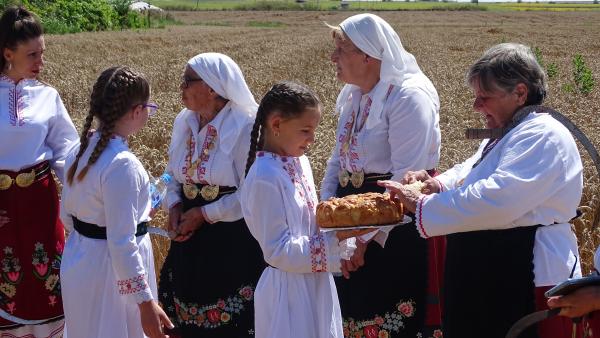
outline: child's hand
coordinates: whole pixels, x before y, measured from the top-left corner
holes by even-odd
[[[181,223],[179,225],[178,232],[180,235],[173,240],[182,242],[188,240],[193,234],[205,221],[202,211],[201,207],[195,207],[188,210],[181,215],[180,219]]]
[[[174,326],[171,322],[168,317],[162,309],[154,300],[140,303],[139,305],[141,320],[141,322],[144,333],[151,338],[169,338],[169,336],[163,333],[163,327],[166,327],[170,329],[174,328]]]
[[[356,246],[357,246],[349,260],[341,259],[341,268],[343,276],[347,279],[351,278],[350,277],[350,272],[356,271],[365,264],[364,256],[368,246],[369,241],[363,241],[357,238],[356,242]]]
[[[0,227],[1,227],[10,222],[10,220],[9,218],[5,216],[7,214],[5,210],[0,210]]]

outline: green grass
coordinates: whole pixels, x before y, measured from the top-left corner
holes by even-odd
[[[503,11],[600,11],[600,5],[587,3],[583,4],[529,3],[482,3],[478,4],[468,3],[415,1],[417,2],[394,1],[380,2],[371,1],[367,2],[349,2],[347,10],[370,10],[374,11],[387,10],[457,11],[480,10]],[[219,1],[209,0],[150,0],[152,4],[167,10],[335,10],[340,9],[341,1],[323,0],[308,0],[304,3],[298,3],[293,0],[223,0]]]

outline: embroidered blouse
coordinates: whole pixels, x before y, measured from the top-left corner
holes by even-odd
[[[439,102],[433,100],[420,88],[391,86],[383,111],[383,117],[379,123],[369,130],[363,122],[367,117],[370,99],[369,94],[362,95],[358,89],[353,92],[340,113],[336,135],[336,144],[329,160],[321,187],[321,199],[326,200],[334,196],[338,183],[338,173],[342,167],[349,171],[358,171],[362,169],[365,173],[393,173],[392,180],[401,180],[408,170],[433,169],[438,165],[441,140],[439,125]],[[348,150],[344,149],[344,144],[350,136]],[[356,120],[353,124],[353,115]]]
[[[68,231],[73,233],[73,216],[84,222],[106,227],[107,237],[106,243],[121,295],[134,297],[137,303],[154,299],[147,281],[148,276],[145,270],[137,243],[149,235],[135,237],[136,227],[140,223],[148,220],[151,207],[149,192],[149,178],[140,161],[131,153],[125,140],[115,136],[109,143],[94,165],[90,167],[88,173],[82,181],[75,182],[71,185],[65,184],[63,188],[61,207],[61,219]],[[90,139],[88,147],[81,157],[76,175],[84,166],[99,139],[99,133],[94,133]],[[72,153],[66,160],[67,169],[73,163],[76,153]]]
[[[246,119],[240,119],[238,114],[232,114],[230,102],[216,116],[213,120],[201,128],[196,113],[186,109],[182,110],[175,119],[167,169],[175,179],[168,186],[167,202],[170,207],[180,202],[181,185],[185,183],[200,183],[234,187],[239,187],[245,172],[245,166],[248,155],[250,143],[250,135],[254,121],[249,115]],[[231,222],[242,218],[238,190],[202,207],[204,215],[208,222],[213,223],[218,221]],[[192,175],[188,177],[187,170],[194,161],[198,164]],[[190,152],[190,143],[192,148]]]
[[[583,183],[581,159],[575,142],[571,134],[562,124],[546,114],[531,113],[525,120],[506,135],[493,147],[476,167],[471,168],[480,157],[487,140],[483,142],[475,155],[436,177],[442,188],[442,193],[425,196],[418,203],[416,213],[417,227],[423,238],[467,231],[502,229],[540,224],[545,226],[537,228],[534,247],[534,269],[536,286],[550,286],[566,280],[574,270],[573,278],[581,276],[576,239],[568,222],[574,216],[582,195]]]
[[[1,73],[0,78],[0,143],[4,146],[0,147],[0,169],[18,171],[44,161],[49,160],[58,178],[62,181],[63,175],[64,159],[72,147],[78,143],[79,137],[58,93],[55,89],[34,79],[24,79],[16,83]]]
[[[283,271],[296,273],[329,272],[341,272],[340,260],[345,249],[340,246],[334,232],[321,232],[317,226],[315,217],[317,197],[310,165],[306,156],[296,157],[284,157],[268,152],[259,152],[241,190],[241,200],[243,215],[250,230],[261,246],[265,261],[272,266]]]

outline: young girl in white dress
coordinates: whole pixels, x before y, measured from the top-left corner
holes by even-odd
[[[341,259],[351,256],[354,246],[339,243],[351,234],[335,232],[321,232],[315,221],[317,197],[310,164],[304,153],[314,141],[315,132],[321,116],[320,102],[310,90],[296,83],[285,82],[277,84],[265,95],[260,104],[251,136],[251,146],[246,170],[247,176],[242,188],[240,201],[244,217],[252,234],[260,244],[267,265],[261,276],[255,291],[255,336],[263,338],[309,337],[314,338],[343,337],[342,320],[335,284],[331,272],[341,272]]]
[[[113,67],[104,71],[95,83],[91,96],[90,108],[81,136],[81,143],[79,151],[70,155],[66,160],[67,176],[62,195],[61,219],[70,233],[64,251],[61,268],[61,274],[66,331],[69,337],[99,338],[104,337],[168,337],[162,333],[162,326],[173,326],[156,301],[156,281],[151,243],[147,230],[147,222],[150,218],[149,178],[141,163],[128,148],[127,138],[143,128],[149,117],[157,108],[156,104],[148,103],[150,92],[149,84],[144,76],[126,67]],[[94,118],[99,121],[98,130],[88,135]]]

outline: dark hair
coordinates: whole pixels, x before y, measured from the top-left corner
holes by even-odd
[[[12,49],[16,48],[19,44],[34,38],[37,38],[43,35],[43,28],[37,19],[28,10],[21,6],[10,6],[4,11],[0,20],[0,51],[2,54],[0,57],[0,72],[4,71],[6,64],[3,53],[5,48]]]
[[[150,87],[146,77],[142,74],[134,71],[127,67],[112,67],[102,72],[93,87],[90,99],[90,106],[80,138],[80,148],[74,163],[69,169],[67,175],[67,182],[71,186],[81,156],[85,151],[89,144],[88,133],[95,117],[100,121],[99,130],[101,134],[100,138],[93,151],[86,165],[77,176],[77,180],[80,181],[84,178],[90,166],[95,163],[106,147],[113,133],[116,121],[127,113],[135,105],[147,103],[150,93]]]
[[[287,119],[300,117],[300,115],[310,108],[317,108],[321,106],[321,103],[317,96],[308,88],[304,85],[288,81],[284,81],[274,85],[265,95],[262,99],[258,108],[254,125],[251,134],[251,141],[249,153],[246,165],[246,176],[255,159],[257,150],[262,150],[264,143],[264,132],[265,124],[269,116],[275,112],[279,113],[282,117]]]
[[[525,105],[534,105],[541,104],[545,98],[547,93],[547,86],[546,75],[544,71],[537,61],[533,52],[529,47],[521,44],[513,43],[503,43],[494,46],[487,50],[482,57],[471,66],[467,74],[467,83],[472,86],[478,79],[480,88],[487,92],[498,89],[508,93],[512,92],[519,83],[525,84],[528,89],[528,96]]]

